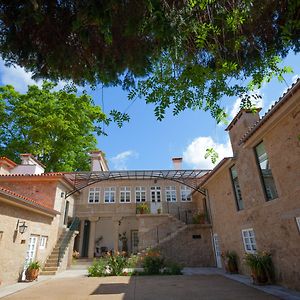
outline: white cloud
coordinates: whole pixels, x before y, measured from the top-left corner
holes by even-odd
[[[26,72],[25,69],[19,66],[11,66],[9,67],[5,66],[4,62],[1,58],[0,61],[0,79],[3,85],[11,85],[15,87],[15,89],[21,93],[26,93],[28,85],[36,85],[40,87],[41,87],[42,83],[42,80],[35,81],[37,80],[32,79],[33,73],[31,72]],[[59,81],[54,89],[55,90],[59,90],[63,88],[68,82],[66,81]],[[83,88],[77,86],[78,92],[82,92]]]
[[[248,95],[250,95],[250,99],[253,105],[258,108],[262,108],[264,104],[263,102],[263,98],[254,98],[253,96],[254,94],[262,96],[260,90],[255,90]],[[237,98],[230,112],[230,117],[233,119],[239,111],[240,110],[241,98]]]
[[[3,60],[0,61],[0,65],[1,73],[0,78],[3,85],[12,85],[16,88],[15,89],[22,93],[26,92],[27,90],[27,86],[35,84],[41,87],[42,81],[36,81],[32,79],[32,73],[30,72],[26,72],[25,69],[18,66],[14,66],[6,67]]]
[[[292,83],[295,83],[300,76],[299,74],[295,74],[292,78]]]
[[[127,170],[127,162],[130,157],[136,158],[138,155],[135,151],[129,150],[122,152],[111,158],[112,163],[113,163],[115,171],[116,170]]]
[[[206,169],[212,169],[215,165],[211,162],[211,158],[209,156],[206,160],[204,157],[206,153],[206,148],[213,148],[219,155],[218,159],[216,163],[225,157],[232,156],[231,145],[229,139],[225,144],[215,142],[212,138],[208,136],[209,137],[198,137],[193,140],[187,147],[183,154],[183,158],[186,163],[190,164],[193,168]]]

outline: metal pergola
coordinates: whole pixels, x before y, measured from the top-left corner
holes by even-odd
[[[137,180],[160,179],[170,180],[181,184],[189,187],[193,190],[205,195],[204,189],[200,187],[201,180],[204,175],[211,171],[209,170],[145,170],[129,171],[123,170],[125,171],[109,171],[87,172],[78,172],[64,173],[64,175],[73,186],[73,188],[70,192],[66,193],[66,198],[82,189],[95,183],[100,182],[111,180],[122,180],[126,179]]]

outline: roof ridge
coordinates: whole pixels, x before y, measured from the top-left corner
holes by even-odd
[[[240,145],[246,141],[255,131],[257,129],[278,109],[288,98],[287,96],[295,89],[300,87],[300,77],[294,82],[293,82],[291,86],[279,97],[277,101],[274,102],[271,106],[260,119],[253,124],[254,125],[249,126],[247,130],[240,139],[239,141],[239,145]]]

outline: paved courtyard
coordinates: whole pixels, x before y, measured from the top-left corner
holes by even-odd
[[[152,299],[163,300],[168,299],[172,300],[181,299],[189,300],[210,299],[246,299],[265,300],[280,299],[238,282],[231,280],[220,275],[215,274],[213,275],[152,276],[117,277],[95,278],[82,277],[76,278],[56,278],[41,282],[23,290],[15,293],[4,298],[5,300],[46,299],[97,299],[148,300]]]

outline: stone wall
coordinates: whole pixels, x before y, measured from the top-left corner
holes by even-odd
[[[211,237],[211,229],[210,225],[205,225],[196,224],[192,225],[187,225],[186,229],[178,233],[175,237],[160,244],[158,248],[166,259],[180,264],[185,267],[211,267],[215,266],[214,257],[212,248]]]
[[[208,180],[205,186],[208,190],[213,221],[213,231],[219,238],[221,251],[232,250],[236,251],[239,257],[239,266],[242,273],[249,274],[249,270],[243,263],[242,259],[245,253],[241,230],[250,228],[254,230],[258,251],[271,251],[276,271],[277,282],[291,288],[300,289],[300,253],[299,249],[300,241],[300,234],[295,219],[300,216],[300,186],[299,182],[300,174],[300,142],[298,138],[300,125],[300,96],[299,91],[294,96],[296,97],[289,110],[285,112],[279,111],[269,120],[270,125],[266,124],[253,135],[244,145],[240,145],[237,156],[226,164]],[[263,140],[265,146],[278,194],[278,198],[266,202],[266,200],[258,166],[256,160],[254,147]],[[238,212],[229,169],[235,163],[245,209]],[[235,126],[239,126],[238,122]]]
[[[0,219],[0,245],[0,280],[1,286],[17,282],[19,276],[23,269],[30,235],[35,235],[38,237],[36,253],[36,259],[43,264],[55,245],[57,239],[58,229],[59,217],[53,217],[41,214],[34,211],[10,205],[6,202],[2,202],[0,198],[0,210],[1,214]],[[28,228],[24,234],[19,233],[15,234],[16,225],[18,220],[25,221]],[[46,249],[39,249],[40,236],[47,236],[48,238]]]

